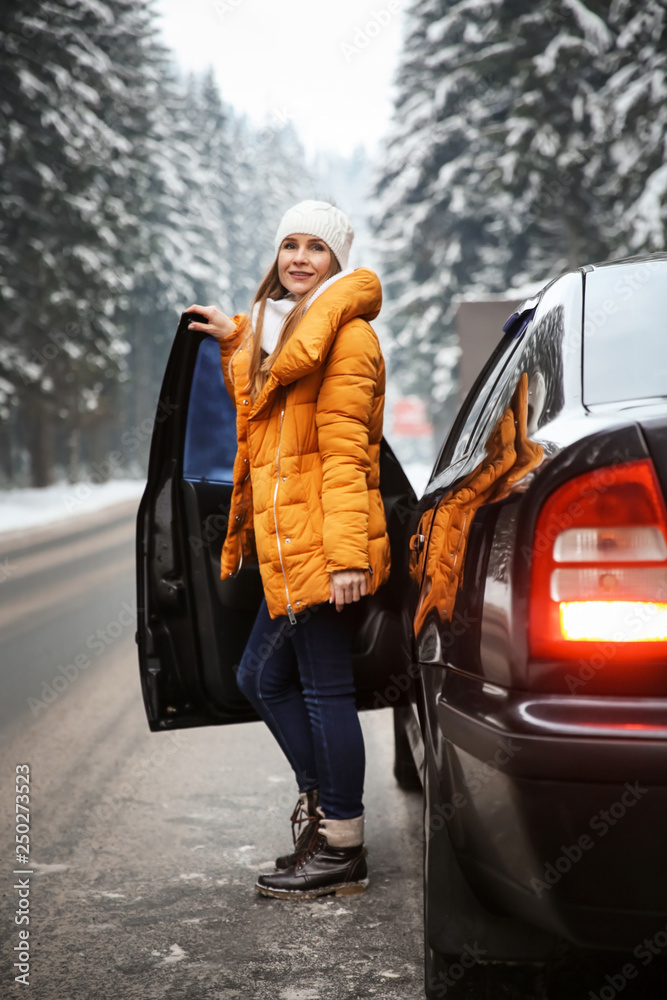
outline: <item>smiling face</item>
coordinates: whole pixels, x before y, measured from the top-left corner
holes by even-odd
[[[280,282],[289,291],[298,297],[310,291],[325,277],[334,256],[326,243],[320,239],[306,234],[292,234],[283,240],[278,253],[278,269]]]

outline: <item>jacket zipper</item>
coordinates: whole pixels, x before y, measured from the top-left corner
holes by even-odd
[[[276,504],[280,478],[279,461],[281,432],[285,410],[285,399],[283,402],[280,417],[278,443],[276,454],[276,483],[274,493],[273,508],[276,533],[276,539],[281,567],[283,576],[287,601],[286,608],[289,618],[290,624],[295,625],[297,621],[295,614],[291,605],[286,575],[283,561],[282,552],[279,535]]]

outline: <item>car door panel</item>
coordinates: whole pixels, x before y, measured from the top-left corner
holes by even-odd
[[[218,343],[206,334],[187,331],[188,318],[181,319],[165,374],[157,413],[165,415],[154,426],[147,484],[137,519],[138,642],[141,679],[149,725],[154,729],[249,721],[257,716],[236,687],[235,674],[263,595],[257,564],[244,565],[234,577],[220,580],[220,553],[226,534],[232,486],[232,470],[236,448],[235,411],[223,384]],[[391,542],[393,570],[390,580],[374,595],[359,602],[353,659],[359,707],[379,707],[393,673],[404,671],[409,657],[409,643],[403,607],[407,536],[417,504],[411,485],[385,440],[381,449],[381,486]]]

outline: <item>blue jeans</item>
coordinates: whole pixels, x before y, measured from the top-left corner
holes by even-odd
[[[238,669],[237,685],[268,726],[294,770],[300,792],[320,787],[320,805],[327,818],[346,819],[361,815],[365,762],[364,741],[356,708],[351,653],[356,607],[347,604],[340,613],[329,602],[313,606],[297,615],[297,625],[290,625],[287,615],[271,619],[263,599]]]

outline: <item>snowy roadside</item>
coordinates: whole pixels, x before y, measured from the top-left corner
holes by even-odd
[[[0,534],[47,526],[57,522],[70,521],[98,510],[136,498],[137,506],[145,487],[145,480],[118,479],[101,484],[82,482],[74,484],[61,483],[45,488],[28,488],[0,491]],[[404,469],[419,497],[422,493],[428,479],[431,467],[422,462],[404,463]]]
[[[0,491],[0,533],[14,532],[29,528],[46,526],[56,522],[71,521],[86,514],[136,498],[137,505],[145,487],[144,480],[117,479],[101,484],[81,482],[76,484],[62,483],[40,489],[29,488]]]

